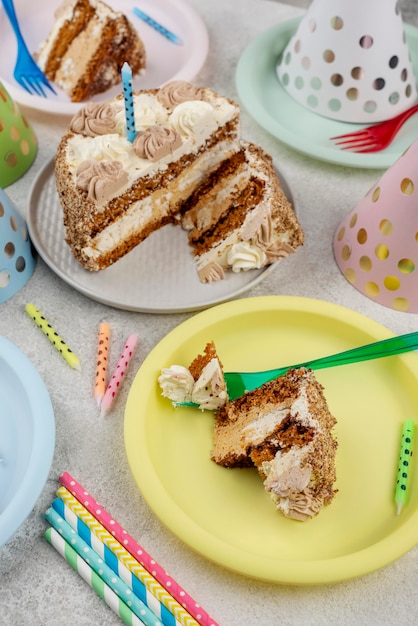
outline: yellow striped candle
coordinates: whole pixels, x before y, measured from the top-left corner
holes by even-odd
[[[105,528],[65,487],[62,486],[57,489],[57,496],[62,499],[66,506],[81,519],[94,535],[100,539],[106,547],[110,549],[112,552],[127,569],[139,579],[150,593],[163,605],[167,608],[180,624],[184,626],[199,626],[199,624],[158,582],[110,533]]]
[[[39,310],[31,303],[26,305],[25,309],[28,315],[32,318],[35,323],[47,337],[49,340],[73,369],[80,369],[80,362],[78,358],[56,331],[49,323]]]

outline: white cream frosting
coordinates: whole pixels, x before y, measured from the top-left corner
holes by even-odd
[[[323,499],[319,496],[314,496],[309,486],[313,470],[309,464],[303,464],[303,460],[312,448],[312,442],[300,448],[293,448],[285,453],[278,451],[273,460],[262,463],[262,469],[266,477],[264,481],[264,487],[270,494],[277,507],[285,516],[302,521],[306,520],[312,517],[319,511],[323,504]]]
[[[281,497],[287,497],[292,492],[298,492],[303,490],[308,486],[312,471],[310,466],[301,466],[303,459],[312,447],[312,442],[299,448],[292,448],[287,452],[278,451],[273,459],[263,463],[262,468],[267,476],[264,482],[267,491],[271,491]]]
[[[162,395],[172,400],[173,404],[187,402],[192,402],[198,405],[200,409],[214,410],[221,407],[227,400],[227,395],[225,383],[221,367],[218,358],[213,358],[204,367],[197,381],[194,380],[189,370],[181,365],[174,365],[168,368],[164,368],[158,378],[158,382],[162,391]]]
[[[192,391],[194,383],[193,377],[187,368],[179,365],[174,365],[168,368],[163,368],[159,377],[158,378],[158,382],[162,391],[162,395],[170,399],[175,403],[190,402],[192,398]]]
[[[117,220],[101,231],[96,237],[92,239],[90,245],[83,248],[83,253],[88,257],[94,259],[107,252],[111,251],[121,240],[125,240],[154,219],[155,211],[159,211],[162,216],[167,212],[171,196],[169,192],[161,190],[151,196],[130,205],[127,211]],[[181,173],[177,181],[177,188],[171,191],[187,197],[189,189],[202,179],[205,173],[215,165],[222,154],[231,154],[231,145],[227,142],[220,142],[214,149],[203,153],[198,159],[199,167],[194,167],[190,173]],[[152,166],[157,165],[150,162]]]
[[[303,446],[291,448],[287,453],[278,450],[273,459],[262,463],[262,470],[266,477],[264,483],[266,491],[270,493],[276,505],[286,516],[301,520],[305,520],[316,514],[322,505],[322,499],[312,497],[309,487],[312,473],[312,467],[304,462],[313,446],[312,441]],[[319,434],[320,426],[317,420],[312,417],[310,412],[306,394],[306,388],[302,388],[299,395],[290,408],[278,407],[255,420],[246,426],[242,432],[242,441],[244,446],[257,446],[273,433],[283,420],[290,416],[305,427],[315,428]]]
[[[233,244],[226,254],[226,261],[229,267],[231,267],[232,271],[236,273],[242,270],[246,271],[252,269],[259,269],[264,266],[266,259],[266,255],[262,249],[257,245],[247,241]]]
[[[217,129],[217,123],[215,117],[215,111],[209,103],[204,101],[189,101],[178,104],[173,111],[169,119],[169,124],[183,137],[194,140],[203,140],[211,135]]]
[[[197,404],[202,409],[212,410],[220,408],[227,400],[227,394],[223,375],[218,358],[213,358],[203,369],[199,378],[194,384],[192,392],[192,401]]]
[[[266,413],[247,425],[242,431],[242,439],[244,446],[257,446],[277,428],[288,415],[297,421],[307,428],[314,428],[320,433],[320,426],[317,420],[313,418],[310,411],[306,394],[306,389],[304,386],[290,408],[282,407],[275,407],[273,410]],[[288,461],[293,458],[289,457]]]
[[[116,133],[94,137],[86,137],[75,133],[69,140],[67,148],[67,160],[70,170],[75,171],[81,162],[88,159],[103,160],[119,160],[130,177],[126,189],[137,179],[144,176],[154,176],[157,172],[166,170],[169,163],[177,160],[184,155],[196,153],[216,129],[230,120],[237,114],[237,109],[225,99],[217,99],[208,95],[209,101],[194,101],[182,103],[176,106],[172,112],[161,105],[155,95],[147,93],[134,94],[135,121],[137,130],[143,130],[155,124],[165,126],[178,132],[182,139],[182,145],[170,154],[155,163],[137,156],[126,136],[126,125],[123,101],[115,101]]]

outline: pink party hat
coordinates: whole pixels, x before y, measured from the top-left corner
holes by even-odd
[[[346,279],[359,291],[376,302],[399,311],[418,313],[418,138],[389,169],[339,225],[334,238],[334,253],[336,262]]]
[[[408,39],[409,25],[404,25],[397,0],[312,0],[311,5],[279,58],[276,69],[279,80],[286,92],[299,103],[313,112],[332,119],[356,123],[370,123],[384,120],[395,116],[411,106],[417,98],[417,80],[412,63]]]

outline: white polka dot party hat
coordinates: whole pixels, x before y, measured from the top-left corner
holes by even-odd
[[[396,0],[312,0],[310,7],[302,19],[296,31],[281,54],[276,67],[278,78],[286,92],[302,105],[317,114],[340,121],[358,123],[371,123],[391,118],[411,106],[417,98],[417,80],[411,60],[407,34],[410,27],[404,24]]]
[[[418,138],[390,168],[346,217],[337,228],[333,243],[335,259],[342,273],[351,284],[362,293],[376,302],[399,311],[418,313]]]

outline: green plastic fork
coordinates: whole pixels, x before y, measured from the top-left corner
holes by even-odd
[[[292,365],[264,371],[254,372],[228,372],[224,373],[229,401],[233,400],[271,380],[275,379],[284,374],[290,369],[304,367],[315,370],[391,356],[418,349],[418,332],[410,333],[375,342],[351,349],[332,355]],[[175,403],[179,406],[199,406],[190,402],[188,403]]]

